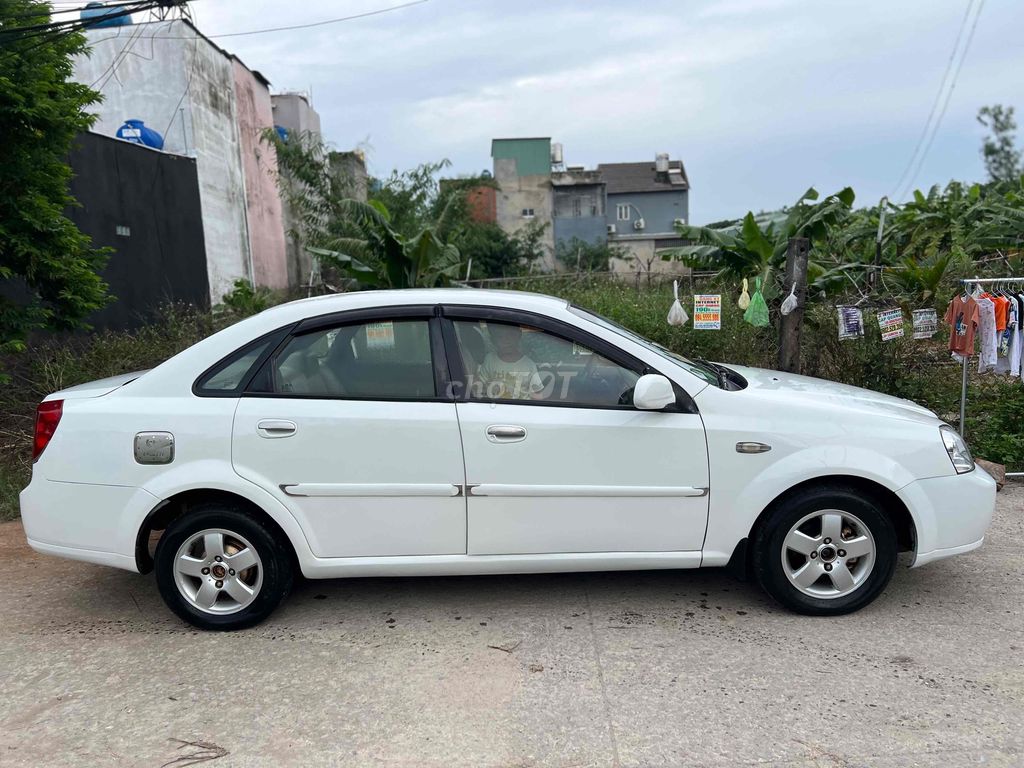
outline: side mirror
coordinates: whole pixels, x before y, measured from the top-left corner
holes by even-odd
[[[661,375],[655,374],[647,374],[639,378],[635,384],[633,396],[633,403],[636,408],[642,410],[656,411],[661,410],[676,402],[676,397],[674,389],[669,379]]]

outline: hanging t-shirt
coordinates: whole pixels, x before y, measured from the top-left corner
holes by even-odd
[[[961,295],[957,295],[950,303],[944,316],[944,320],[950,328],[950,334],[949,351],[962,356],[970,356],[974,354],[975,337],[980,321],[978,304],[973,297],[965,298]]]
[[[1017,325],[1015,333],[1011,336],[1009,355],[1009,371],[1010,375],[1015,377],[1022,376],[1022,352],[1024,352],[1024,297],[1019,294],[1012,297],[1017,307]]]
[[[994,313],[995,329],[998,333],[1002,333],[1006,330],[1008,322],[1009,301],[1003,297],[985,293],[983,297],[993,302],[994,306]]]
[[[1012,361],[1013,350],[1016,345],[1016,339],[1018,332],[1018,305],[1013,297],[1005,296],[1008,304],[1007,321],[1007,327],[998,337],[999,341],[998,352],[998,359],[996,369],[997,373],[1008,373],[1014,376]]]
[[[990,299],[981,296],[977,301],[980,320],[978,335],[980,348],[979,353],[979,372],[986,372],[995,368],[997,361],[997,345],[998,345],[995,314],[995,303]]]

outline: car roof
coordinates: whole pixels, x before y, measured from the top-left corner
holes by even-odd
[[[287,320],[349,310],[376,307],[443,304],[488,305],[518,309],[544,311],[564,310],[569,304],[565,299],[532,292],[507,290],[464,288],[415,288],[391,290],[372,290],[326,295],[302,299],[273,307],[261,313],[261,317]]]

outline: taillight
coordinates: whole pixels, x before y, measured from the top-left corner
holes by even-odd
[[[53,400],[40,403],[37,408],[35,424],[32,460],[36,461],[48,444],[55,433],[62,415],[63,400]]]

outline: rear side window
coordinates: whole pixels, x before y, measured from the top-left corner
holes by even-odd
[[[268,364],[269,376],[261,372],[257,379],[257,391],[268,391],[282,395],[363,399],[408,400],[432,399],[436,397],[435,376],[432,362],[429,320],[409,320],[378,321],[342,326],[295,336]]]
[[[238,350],[207,371],[195,384],[194,393],[201,395],[230,395],[240,393],[254,367],[281,339],[281,332],[260,339]]]

